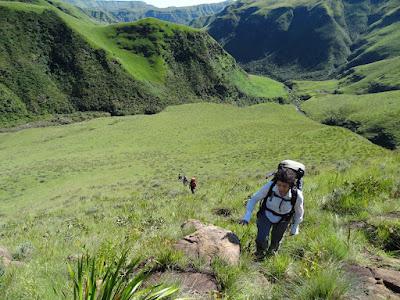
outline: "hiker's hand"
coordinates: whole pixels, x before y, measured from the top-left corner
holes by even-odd
[[[239,224],[244,226],[249,224],[250,223],[246,220],[243,219],[239,221]]]
[[[298,225],[292,225],[290,232],[290,235],[293,236],[297,235],[299,234],[299,230]]]

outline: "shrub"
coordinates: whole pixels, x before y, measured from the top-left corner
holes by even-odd
[[[332,193],[325,197],[324,201],[323,208],[341,214],[356,214],[366,210],[369,206],[371,202],[381,198],[392,190],[392,181],[388,179],[379,179],[372,176],[367,176],[365,177],[361,177],[352,182],[346,181],[342,187],[334,189]]]
[[[31,257],[34,251],[34,249],[33,245],[29,242],[24,242],[26,243],[21,244],[17,247],[15,252],[12,254],[14,260],[22,260],[27,259]]]

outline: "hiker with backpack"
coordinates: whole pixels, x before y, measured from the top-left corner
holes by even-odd
[[[303,205],[302,180],[305,170],[305,166],[295,161],[287,160],[280,163],[277,171],[274,175],[273,179],[266,184],[257,192],[253,195],[247,204],[246,210],[246,214],[240,222],[243,225],[248,225],[254,208],[257,203],[261,201],[259,210],[257,214],[257,227],[258,231],[256,239],[256,252],[255,254],[258,259],[262,259],[267,255],[275,254],[278,250],[284,234],[293,218],[293,222],[290,231],[291,235],[297,235],[299,232],[299,225],[303,219],[304,210]]]
[[[193,194],[194,194],[197,186],[196,179],[197,178],[193,177],[190,182],[189,186],[192,193]]]

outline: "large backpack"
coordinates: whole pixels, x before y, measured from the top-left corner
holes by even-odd
[[[277,171],[271,172],[267,174],[266,179],[267,179],[276,174],[278,170],[283,169],[288,169],[292,171],[296,174],[296,181],[295,185],[297,189],[302,190],[303,184],[303,180],[302,180],[305,174],[305,168],[304,164],[291,160],[284,160],[279,163],[277,170],[278,169]]]
[[[289,169],[294,172],[295,172],[296,176],[296,181],[295,185],[291,189],[291,194],[292,196],[290,200],[292,208],[290,212],[286,214],[280,214],[268,208],[266,204],[268,199],[272,196],[274,186],[276,185],[276,181],[273,179],[269,190],[266,196],[260,204],[260,208],[257,214],[257,216],[266,211],[268,211],[277,216],[281,217],[281,221],[289,221],[295,213],[295,206],[297,199],[298,194],[298,190],[302,190],[303,185],[302,180],[305,174],[305,166],[298,162],[290,160],[285,160],[280,162],[278,166],[278,170],[283,169]],[[273,175],[275,175],[277,171],[267,175],[267,179]],[[278,195],[274,195],[276,196],[282,198]]]

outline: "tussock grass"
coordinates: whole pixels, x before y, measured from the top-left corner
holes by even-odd
[[[336,299],[342,299],[345,295],[349,288],[349,283],[344,274],[328,265],[326,266],[322,266],[317,268],[307,275],[305,280],[303,279],[300,284],[296,289],[296,295],[293,299],[302,299],[300,300],[313,299],[315,300],[320,299],[327,299],[331,300]]]

